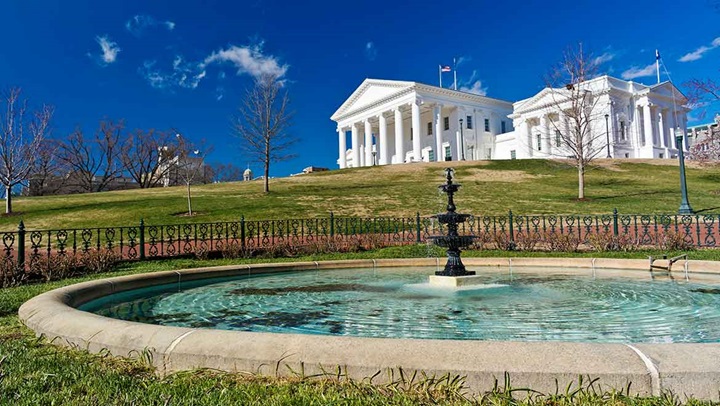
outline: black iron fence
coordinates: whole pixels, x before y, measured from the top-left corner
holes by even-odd
[[[124,260],[134,260],[191,255],[200,252],[220,252],[231,249],[254,250],[268,249],[279,245],[298,246],[331,243],[336,245],[361,243],[371,241],[377,246],[422,243],[430,236],[444,234],[443,226],[430,216],[360,218],[335,216],[331,213],[328,217],[278,220],[249,220],[242,218],[237,221],[160,225],[147,225],[141,220],[138,225],[130,226],[72,229],[26,230],[21,222],[17,230],[1,232],[3,258],[28,266],[53,256],[80,255],[93,251],[111,250]],[[460,225],[460,234],[477,235],[477,246],[504,249],[542,249],[550,247],[561,237],[570,242],[570,248],[596,244],[598,240],[642,246],[657,246],[670,237],[690,247],[715,247],[720,236],[720,214],[671,215],[619,214],[615,209],[611,214],[577,215],[517,215],[511,212],[502,216],[472,216],[467,222]]]

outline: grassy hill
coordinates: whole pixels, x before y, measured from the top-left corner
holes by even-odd
[[[143,218],[147,224],[163,224],[236,220],[242,215],[249,219],[260,219],[326,216],[331,211],[340,216],[361,216],[430,215],[444,210],[445,197],[437,191],[437,185],[443,183],[443,169],[451,163],[422,163],[418,164],[338,170],[296,177],[271,180],[271,194],[264,195],[260,181],[192,186],[193,208],[198,214],[192,217],[181,216],[187,209],[184,187],[162,188],[61,196],[17,198],[14,202],[15,215],[0,217],[0,230],[12,230],[22,218],[28,229],[133,225]],[[586,201],[577,201],[577,170],[563,162],[542,160],[514,160],[509,161],[452,162],[458,180],[463,186],[456,199],[459,211],[476,214],[505,214],[509,209],[518,214],[539,214],[610,213],[615,206],[622,213],[676,213],[680,199],[677,161],[655,160],[599,160],[588,170],[586,178]],[[687,171],[690,203],[695,210],[705,213],[720,213],[720,167],[690,166]]]

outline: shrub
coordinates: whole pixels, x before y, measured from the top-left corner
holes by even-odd
[[[502,232],[498,232],[493,235],[493,248],[499,250],[505,250],[510,251],[515,249],[515,243],[510,238],[509,234]]]
[[[112,250],[104,249],[92,250],[82,254],[80,258],[80,263],[86,274],[87,273],[100,273],[107,272],[113,269],[117,263],[121,260],[121,255]]]
[[[618,235],[617,236],[610,232],[605,232],[601,233],[587,235],[587,240],[592,250],[600,252],[619,251],[629,252],[638,249],[640,244],[637,240],[628,234]]]
[[[657,238],[656,243],[657,248],[668,251],[684,251],[693,250],[695,247],[691,241],[687,241],[684,234],[676,232],[673,230],[666,230],[665,232],[658,234]]]
[[[250,258],[255,255],[255,250],[247,247],[244,247],[240,244],[236,243],[232,243],[223,247],[220,251],[220,253],[223,258],[229,259]]]
[[[14,259],[10,257],[5,257],[0,260],[0,288],[12,287],[20,285],[26,282],[28,276],[24,270],[18,266]]]
[[[528,232],[526,233],[519,233],[515,235],[515,239],[514,241],[515,245],[515,249],[526,251],[533,251],[540,242],[542,238],[540,233],[536,232]]]
[[[548,233],[545,237],[546,242],[550,251],[557,252],[576,252],[578,249],[580,244],[580,240],[577,235],[573,234]]]

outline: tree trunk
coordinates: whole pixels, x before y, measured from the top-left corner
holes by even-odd
[[[270,162],[266,161],[264,167],[264,191],[265,193],[269,193],[269,163]]]
[[[192,210],[191,194],[191,190],[190,186],[191,186],[189,182],[186,183],[187,187],[187,191],[188,211],[188,215],[191,216],[193,215]]]
[[[10,186],[6,186],[6,214],[11,214],[12,212],[12,201],[11,188]]]
[[[584,163],[580,162],[579,164],[578,162],[578,199],[582,200],[583,199],[584,199],[584,167]]]

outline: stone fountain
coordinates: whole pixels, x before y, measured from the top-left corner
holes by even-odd
[[[460,254],[462,249],[466,248],[472,244],[476,237],[471,235],[460,235],[458,232],[459,225],[465,222],[472,215],[457,213],[454,201],[454,195],[459,189],[461,185],[453,182],[454,172],[453,168],[445,168],[446,179],[446,183],[439,186],[440,190],[447,195],[448,200],[446,213],[438,214],[434,216],[439,222],[447,227],[447,235],[429,237],[433,244],[447,249],[447,262],[443,270],[438,270],[435,275],[430,277],[430,285],[459,286],[473,283],[475,271],[467,271],[461,260]]]

